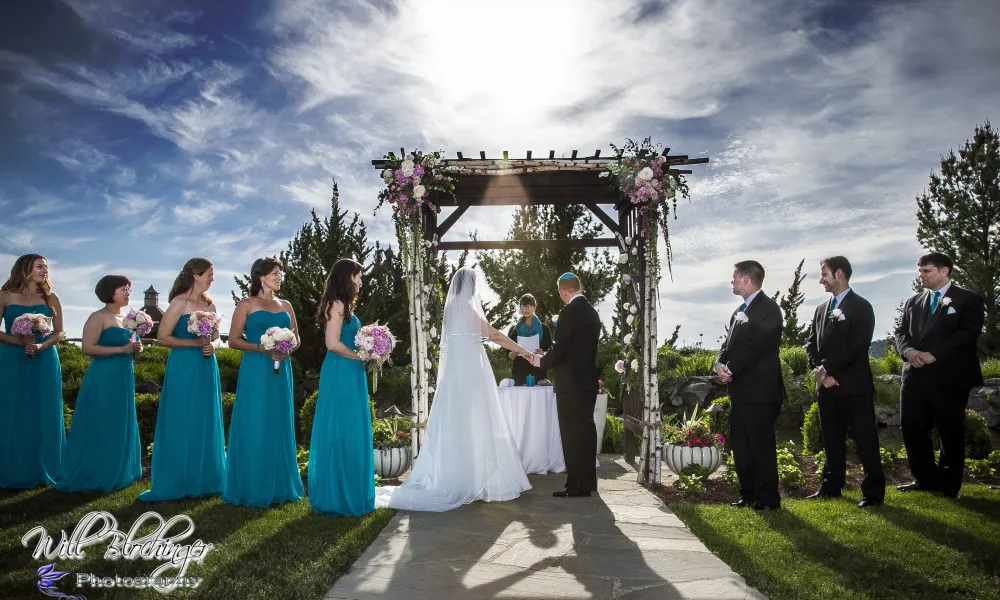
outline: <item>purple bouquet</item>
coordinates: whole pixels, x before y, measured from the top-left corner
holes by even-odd
[[[375,363],[373,370],[373,392],[377,390],[377,379],[382,366],[389,358],[396,341],[388,327],[376,324],[361,327],[355,337],[356,352],[363,361]]]
[[[284,355],[289,355],[295,346],[296,338],[294,332],[287,328],[271,327],[264,334],[261,338],[261,344],[265,350],[277,352]],[[280,361],[274,360],[274,373],[278,375],[280,368]]]
[[[51,318],[43,314],[37,313],[27,313],[21,315],[15,319],[11,325],[11,331],[10,335],[22,338],[30,338],[34,343],[34,335],[40,335],[45,336],[52,332],[52,322]],[[32,354],[26,354],[29,359],[34,357]]]

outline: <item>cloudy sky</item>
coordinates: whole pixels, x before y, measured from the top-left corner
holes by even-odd
[[[344,207],[362,214],[374,239],[394,242],[389,214],[372,215],[381,182],[369,161],[401,146],[464,153],[585,152],[646,135],[682,154],[712,158],[689,178],[692,198],[670,224],[675,254],[672,282],[666,275],[661,288],[661,337],[681,323],[681,339],[713,346],[735,304],[729,285],[733,261],[753,257],[765,265],[767,293],[788,287],[796,263],[806,258],[806,316],[821,298],[817,261],[825,255],[845,253],[855,266],[855,288],[876,305],[879,336],[890,326],[897,301],[908,294],[916,256],[914,201],[945,152],[962,144],[1000,103],[1000,4],[971,0],[885,2],[770,0],[583,1],[413,1],[385,2],[310,0],[177,1],[153,0],[38,0],[3,4],[0,23],[0,272],[6,274],[17,255],[35,251],[49,257],[54,283],[67,309],[67,330],[75,338],[96,302],[92,287],[105,272],[127,273],[139,293],[152,283],[164,293],[187,257],[206,256],[217,264],[215,293],[228,313],[232,274],[246,272],[255,257],[278,252],[314,208],[327,212],[331,177],[339,179]],[[511,208],[473,208],[449,236],[459,240],[476,228],[483,239],[501,239],[511,220]]]

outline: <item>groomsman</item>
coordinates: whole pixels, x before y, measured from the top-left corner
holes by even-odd
[[[761,291],[765,273],[763,268],[756,260],[736,263],[732,281],[733,293],[742,297],[743,302],[731,317],[728,334],[715,365],[716,374],[727,384],[731,403],[730,416],[730,442],[740,486],[740,500],[732,505],[738,507],[751,507],[760,511],[780,509],[775,433],[774,425],[784,398],[784,386],[779,355],[782,327],[782,314],[776,302]]]
[[[845,483],[847,429],[849,425],[858,448],[865,474],[861,485],[862,497],[859,509],[883,505],[885,493],[885,478],[880,459],[880,449],[874,408],[875,386],[869,360],[869,351],[875,327],[875,314],[870,303],[852,290],[849,283],[853,268],[844,256],[834,256],[821,261],[821,284],[833,296],[816,308],[806,346],[809,360],[817,386],[821,433],[826,457],[821,487],[808,498],[840,497]]]
[[[937,491],[951,498],[958,498],[962,482],[965,454],[965,412],[971,389],[984,383],[977,354],[977,342],[984,324],[984,303],[979,295],[956,285],[949,280],[954,264],[948,255],[934,252],[923,256],[917,262],[919,277],[925,291],[910,298],[904,304],[902,317],[895,333],[896,348],[904,361],[901,385],[901,426],[911,472],[916,481],[897,487],[901,491]],[[935,426],[939,431],[941,443],[940,461],[936,466],[930,433]]]

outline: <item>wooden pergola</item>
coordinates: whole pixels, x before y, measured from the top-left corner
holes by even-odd
[[[421,218],[421,228],[428,255],[450,250],[528,250],[546,248],[615,247],[627,252],[625,238],[638,238],[639,226],[636,207],[619,196],[602,174],[618,157],[602,157],[599,149],[590,156],[581,157],[575,149],[569,158],[556,156],[551,149],[547,157],[535,158],[529,149],[524,158],[511,159],[505,150],[502,158],[487,158],[485,151],[480,151],[478,158],[466,157],[459,151],[454,158],[442,159],[438,167],[454,179],[454,198],[432,195],[426,200],[441,208],[455,208],[452,213],[439,222],[439,215],[424,209]],[[623,336],[634,330],[648,333],[644,336],[633,336],[632,344],[642,345],[643,364],[651,370],[642,378],[643,390],[627,390],[624,382],[621,391],[624,427],[644,441],[639,449],[632,435],[625,435],[626,460],[633,461],[641,450],[639,479],[647,484],[660,481],[659,439],[660,416],[656,378],[656,312],[655,283],[658,274],[649,277],[645,252],[639,247],[639,271],[633,275],[641,318],[632,328],[627,323],[624,296],[620,286],[616,305]],[[556,205],[579,204],[586,206],[600,221],[612,236],[593,239],[504,240],[446,241],[445,236],[470,208],[484,206]],[[418,331],[423,314],[411,314],[411,323],[414,387],[413,410],[414,456],[418,453],[429,408],[427,394],[418,390],[429,387],[426,348]],[[693,172],[677,167],[708,163],[709,159],[670,154],[668,148],[663,151],[666,161],[664,168],[681,175]],[[423,269],[416,267],[411,272],[411,310],[419,313],[426,304],[412,294],[423,289]],[[372,160],[372,166],[380,171],[391,166],[387,159]],[[640,330],[640,323],[648,323],[652,326]]]

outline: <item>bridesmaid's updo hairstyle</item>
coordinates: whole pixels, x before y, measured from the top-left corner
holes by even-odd
[[[39,259],[44,259],[43,255],[35,254],[26,254],[17,259],[11,269],[9,279],[0,287],[0,291],[5,291],[17,293],[21,293],[26,290],[34,267],[34,263]],[[38,290],[41,294],[47,306],[48,305],[52,287],[50,282],[46,276],[46,279],[38,285]]]
[[[168,302],[170,302],[176,297],[190,291],[194,284],[194,277],[203,275],[207,270],[213,266],[213,263],[206,259],[196,257],[188,260],[176,278],[168,295]],[[212,303],[211,299],[205,291],[202,295],[202,299],[208,304]]]
[[[95,288],[95,293],[100,301],[108,305],[113,302],[116,290],[122,287],[132,285],[130,279],[122,275],[106,275],[100,279]]]
[[[276,258],[258,258],[252,265],[250,274],[251,280],[250,297],[256,296],[263,288],[261,279],[271,273],[276,266],[283,271],[283,264]]]
[[[362,265],[355,260],[344,258],[335,262],[326,280],[323,296],[316,319],[317,325],[321,328],[326,325],[328,312],[335,301],[340,300],[345,308],[344,321],[349,321],[353,314],[357,299],[358,291],[352,279],[363,271]]]

